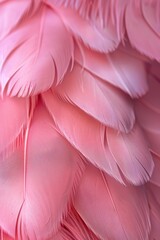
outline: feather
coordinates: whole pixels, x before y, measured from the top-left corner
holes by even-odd
[[[19,2],[18,2],[15,0],[11,1],[4,2],[0,2],[0,10],[1,22],[4,23],[0,25],[0,40],[2,40],[3,39],[13,31],[21,24],[24,23],[24,19],[25,21],[27,17],[29,17],[33,16],[39,7],[40,3],[41,0],[27,0],[29,1],[23,0]]]
[[[44,107],[38,106],[33,118],[29,132],[28,140],[28,144],[26,174],[26,191],[23,205],[18,219],[17,230],[17,236],[22,236],[22,240],[28,237],[31,239],[47,239],[53,236],[53,234],[57,231],[64,216],[69,206],[69,202],[74,193],[77,182],[83,167],[83,162],[66,141],[54,130],[51,119],[49,117]]]
[[[6,154],[10,154],[10,148],[14,147],[15,144],[16,146],[16,140],[22,133],[23,135],[24,128],[26,125],[27,117],[28,101],[27,99],[23,99],[11,98],[4,97],[4,99],[0,98],[0,132],[0,155],[1,157]]]
[[[160,174],[159,176],[160,168],[160,156],[158,156],[154,154],[152,154],[154,162],[154,166],[155,165],[153,173],[150,180],[151,183],[159,187],[160,187]]]
[[[87,228],[87,227],[78,214],[74,208],[72,208],[68,215],[68,219],[66,219],[65,226],[74,235],[73,238],[79,240],[84,240],[82,239],[89,240],[97,240],[97,238],[89,228]]]
[[[160,131],[159,127],[160,113],[160,100],[159,98],[160,84],[154,77],[150,77],[149,80],[149,91],[141,100],[136,102],[135,107],[137,119],[139,122],[145,133],[148,142],[149,148],[150,148],[152,152],[154,152],[160,156],[160,146],[159,141]]]
[[[158,239],[159,237],[160,216],[159,214],[160,212],[160,178],[159,174],[160,168],[160,157],[154,154],[153,153],[153,157],[155,166],[154,171],[150,180],[150,183],[147,184],[147,191],[148,199],[150,210],[151,227],[150,240]]]
[[[159,235],[160,217],[160,200],[159,202],[160,196],[160,188],[156,186],[153,184],[149,183],[148,185],[147,183],[147,192],[148,200],[150,211],[151,229],[150,238],[148,239],[153,240],[157,240],[159,239]]]
[[[135,184],[141,184],[148,180],[149,180],[153,171],[154,165],[151,154],[150,154],[145,137],[139,126],[136,124],[131,132],[127,134],[118,132],[112,129],[108,128],[107,133],[107,140],[109,149],[113,157],[121,170],[128,180],[129,180]]]
[[[123,92],[102,81],[95,76],[86,70],[82,68],[76,63],[71,73],[66,76],[61,84],[56,88],[56,92],[65,100],[70,102],[81,108],[83,110],[88,114],[95,118],[104,124],[110,126],[119,130],[128,132],[133,126],[135,118],[133,109],[131,101]]]
[[[98,239],[93,233],[91,230],[89,230],[78,214],[73,207],[72,207],[68,214],[67,218],[65,219],[61,228],[56,236],[54,236],[54,240],[60,240],[64,239],[69,240],[98,240]]]
[[[96,22],[97,18],[102,18],[101,21],[108,19],[109,10],[111,10],[111,1],[106,2],[105,0],[98,1],[94,0],[79,0],[75,2],[76,1],[68,0],[52,0],[53,3],[57,6],[63,6],[66,8],[70,8],[78,12],[80,16],[81,16],[85,19],[89,19]],[[114,13],[110,14],[113,15],[113,14]],[[113,9],[112,10],[113,12]]]
[[[149,72],[151,76],[149,77],[154,78],[156,79],[156,80],[160,82],[160,63],[159,63],[155,61],[153,61],[150,66],[150,71]],[[156,81],[154,80],[153,80],[154,82]]]
[[[159,237],[160,216],[160,200],[159,202],[160,196],[160,178],[159,174],[160,168],[160,159],[158,155],[153,154],[153,157],[155,166],[154,171],[151,178],[149,183],[147,185],[147,189],[146,187],[147,192],[148,200],[150,211],[151,227],[150,240],[158,239]]]
[[[139,102],[139,103],[136,104],[136,112],[137,118],[142,128],[143,129],[148,142],[148,145],[151,151],[159,155],[160,155],[160,146],[159,141],[160,131],[159,127],[160,113],[156,113],[156,112],[151,110],[150,108]]]
[[[4,160],[0,159],[0,204],[1,208],[0,215],[0,225],[3,230],[7,233],[14,238],[15,234],[15,229],[17,218],[23,199],[23,160],[22,162],[23,156],[23,152],[21,148],[20,147],[14,151],[14,153]]]
[[[141,3],[142,13],[145,20],[153,31],[155,32],[155,34],[159,35],[160,38],[160,24],[159,26],[160,18],[160,2],[156,0],[151,0],[153,1],[147,0],[146,1],[142,1]]]
[[[99,29],[104,29],[104,30],[112,28],[113,30],[111,31],[115,31],[116,34],[119,39],[123,39],[124,35],[124,26],[123,21],[125,9],[127,1],[125,0],[113,0],[109,1],[101,0],[100,1],[94,0],[89,1],[87,0],[77,0],[79,1],[65,0],[48,0],[49,3],[59,7],[70,8],[75,12],[78,13],[81,18],[87,21],[92,24],[93,30],[95,25],[99,25]]]
[[[106,128],[101,124],[77,108],[60,100],[54,93],[48,92],[43,94],[42,98],[48,109],[48,110],[53,118],[57,129],[64,137],[92,163],[96,166],[105,171],[109,174],[113,176],[121,182],[123,182],[123,180],[117,165],[108,150],[106,139]]]
[[[149,230],[150,230],[149,210],[147,200],[145,193],[144,187],[124,186],[120,184],[116,181],[108,176],[105,176],[98,170],[92,166],[88,166],[77,193],[75,201],[75,207],[78,212],[82,218],[88,226],[99,238],[103,240],[110,239],[115,240],[119,239],[128,240],[144,240],[148,239]]]
[[[66,30],[61,21],[54,11],[47,7],[43,6],[36,14],[23,25],[18,28],[0,43],[2,63],[1,72],[1,82],[2,90],[6,91],[7,95],[13,96],[17,95],[22,97],[43,92],[52,86],[57,84],[61,81],[67,70],[72,56],[73,48],[72,39]],[[16,58],[18,54],[20,57]]]
[[[145,71],[147,68],[147,63],[149,63],[150,65],[151,61],[150,58],[144,55],[137,50],[138,49],[132,48],[132,47],[130,43],[131,42],[125,42],[124,44],[120,44],[118,49],[124,53],[126,53],[128,56],[128,54],[135,59],[139,59],[140,60],[144,63],[145,67]]]
[[[140,102],[141,102],[150,109],[154,112],[159,113],[160,113],[160,100],[159,96],[160,88],[160,82],[158,82],[155,76],[151,75],[148,76],[149,82],[149,90],[146,95],[142,98]]]
[[[82,40],[85,45],[97,51],[106,53],[115,50],[119,43],[120,43],[120,39],[112,22],[109,22],[107,26],[105,28],[100,26],[101,25],[96,22],[94,22],[94,26],[92,22],[93,21],[88,21],[80,17],[76,12],[69,8],[62,8],[62,7],[56,9],[61,18],[69,31],[73,34],[75,38]]]
[[[71,105],[66,103],[58,98],[55,93],[48,92],[43,95],[43,99],[47,107],[55,122],[55,124],[59,132],[78,150],[92,163],[96,166],[105,171],[109,174],[117,179],[121,182],[123,181],[119,168],[123,173],[126,178],[132,183],[137,184],[143,183],[149,179],[152,173],[154,164],[153,163],[152,158],[143,135],[138,127],[135,127],[132,132],[127,134],[123,133],[118,133],[112,129],[107,128],[99,123],[95,120],[88,116],[79,109]],[[142,147],[137,147],[137,141],[139,144]]]
[[[74,151],[71,147],[53,128],[52,121],[44,108],[38,104],[36,109],[30,126],[26,151],[22,147],[16,150],[9,158],[4,161],[0,161],[0,199],[1,211],[0,226],[11,236],[18,239],[47,239],[52,236],[57,231],[64,216],[69,206],[69,202],[74,193],[75,188],[83,168],[83,163],[79,156]]]
[[[121,50],[118,50],[110,54],[104,55],[106,54],[100,54],[92,51],[79,45],[81,49],[76,48],[75,55],[75,59],[82,67],[87,69],[93,74],[97,75],[99,78],[103,79],[108,82],[121,89],[127,93],[132,97],[138,97],[143,95],[147,92],[148,88],[147,79],[144,62],[130,54],[129,51],[127,53]]]
[[[143,1],[137,0],[139,1],[129,1],[126,8],[125,21],[126,29],[129,40],[132,46],[134,47],[143,54],[144,54],[152,59],[157,59],[155,60],[160,61],[160,57],[159,53],[160,49],[160,37],[155,30],[155,24],[151,23],[151,19],[148,19],[148,15],[146,11],[145,12],[145,17],[144,14],[144,10],[148,4],[146,3],[152,2],[154,1]],[[155,9],[154,14],[154,18],[158,17],[157,16],[156,11]],[[153,27],[151,28],[150,24],[152,24]],[[157,2],[157,7],[158,5],[158,0]],[[152,16],[152,14],[149,15]],[[148,22],[150,23],[149,25]]]

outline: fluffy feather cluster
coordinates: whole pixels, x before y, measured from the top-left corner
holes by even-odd
[[[19,0],[0,0],[0,90],[1,94],[0,103],[0,216],[1,240],[134,240],[158,240],[160,236],[160,110],[160,42],[160,0]]]

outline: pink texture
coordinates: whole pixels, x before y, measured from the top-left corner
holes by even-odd
[[[160,235],[160,56],[160,0],[4,0],[0,0],[0,154],[0,240],[160,240]]]

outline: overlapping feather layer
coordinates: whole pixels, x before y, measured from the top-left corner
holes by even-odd
[[[160,174],[160,97],[160,2],[156,0],[58,0],[0,0],[0,96],[0,216],[1,240],[143,240],[158,240],[160,235]]]

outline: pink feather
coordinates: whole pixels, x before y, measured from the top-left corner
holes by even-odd
[[[135,118],[132,104],[130,98],[121,91],[109,84],[102,81],[97,77],[86,70],[81,68],[77,63],[73,69],[71,73],[66,76],[61,84],[56,88],[56,92],[65,100],[72,103],[80,108],[88,114],[92,116],[104,124],[110,126],[119,130],[128,132],[133,127]],[[114,105],[114,110],[113,107],[113,103]]]
[[[62,225],[60,230],[57,235],[56,235],[54,239],[57,240],[63,239],[72,240],[84,240],[82,239],[89,240],[98,240],[98,239],[93,233],[86,225],[82,220],[79,215],[75,210],[73,207],[72,207],[68,214],[68,216],[66,220],[65,218],[63,225]]]
[[[139,51],[152,59],[157,59],[155,60],[160,61],[159,51],[160,49],[159,32],[159,28],[157,32],[157,28],[156,19],[159,15],[159,13],[160,9],[158,1],[156,1],[156,5],[157,5],[154,9],[154,19],[150,19],[153,17],[153,13],[152,6],[153,1],[148,0],[146,1],[136,0],[138,1],[129,1],[129,2],[126,9],[125,21],[127,33],[132,46],[139,50]],[[147,7],[147,12],[146,10]],[[150,17],[147,16],[149,15]]]
[[[107,129],[107,136],[108,146],[111,153],[116,162],[123,173],[129,180],[135,184],[141,184],[145,181],[149,180],[152,174],[154,166],[153,161],[146,142],[145,137],[142,132],[138,125],[135,125],[132,131],[128,134],[118,133],[118,132],[111,129]]]
[[[100,239],[119,239],[130,240],[135,239],[139,240],[143,239],[147,239],[147,234],[150,229],[149,210],[145,193],[143,187],[138,188],[131,186],[124,186],[117,182],[113,179],[105,175],[93,167],[89,165],[82,180],[75,202],[75,206],[80,215],[84,220],[87,225],[95,232]]]
[[[48,7],[44,6],[32,18],[25,22],[17,28],[8,36],[4,40],[0,42],[0,48],[2,48],[2,55],[3,55],[1,71],[1,82],[2,91],[5,91],[7,95],[14,96],[16,95],[24,97],[42,92],[54,85],[58,84],[62,79],[70,63],[72,55],[73,49],[72,39],[66,30],[58,16]],[[17,59],[17,55],[22,57],[18,58]]]
[[[160,84],[155,78],[151,77],[150,76],[149,87],[150,85],[149,91],[142,100],[137,102],[136,104],[136,108],[137,118],[143,129],[147,138],[151,151],[157,153],[159,156],[160,152],[160,147],[159,142],[160,130],[159,126],[160,114],[160,100],[159,98]]]
[[[160,165],[160,160],[159,156],[155,155],[153,155],[154,158],[155,168],[149,184],[148,182],[147,191],[149,202],[150,209],[151,223],[151,231],[150,238],[151,240],[156,239],[158,239],[159,235],[160,214],[160,200],[159,202],[160,194],[160,179],[159,175]]]
[[[20,25],[28,18],[26,17],[31,17],[33,16],[40,6],[40,1],[42,0],[33,0],[35,1],[29,0],[27,1],[23,0],[19,2],[18,2],[15,0],[11,1],[8,1],[6,5],[5,1],[0,1],[0,11],[1,21],[4,23],[0,25],[0,38],[1,40],[11,33]]]
[[[145,66],[143,62],[139,58],[135,57],[128,52],[126,53],[121,50],[106,55],[97,53],[90,50],[81,46],[80,45],[80,49],[76,48],[75,57],[76,61],[82,66],[82,70],[84,67],[88,70],[93,74],[115,86],[121,89],[127,93],[132,97],[142,96],[148,89],[146,72],[145,71]]]
[[[117,31],[114,27],[114,26],[113,22],[109,19],[109,21],[106,27],[100,25],[99,21],[94,21],[94,27],[92,21],[87,21],[79,16],[76,12],[71,9],[67,8],[61,8],[56,10],[58,11],[58,12],[66,26],[72,33],[76,38],[81,39],[88,46],[92,48],[101,52],[106,52],[113,51],[118,45],[120,41],[120,37],[118,35]]]
[[[20,139],[18,138],[23,138],[23,133],[26,126],[27,119],[28,105],[29,103],[27,99],[10,98],[4,97],[4,99],[0,98],[0,120],[1,118],[0,125],[0,154],[2,158],[11,151],[13,151],[16,146],[16,145]]]
[[[60,223],[68,208],[81,172],[83,169],[83,162],[66,141],[56,132],[44,107],[38,106],[36,109],[29,131],[27,142],[27,146],[23,148],[21,147],[7,159],[0,162],[0,194],[1,215],[0,224],[4,230],[14,237],[15,237],[15,233],[18,239],[25,239],[28,237],[31,239],[35,239],[42,238],[46,239],[52,236],[58,230]],[[13,195],[12,199],[8,198],[8,194]],[[57,185],[57,181],[61,185],[60,189]],[[46,137],[44,138],[44,132]]]
[[[130,134],[119,134],[108,128],[107,130],[105,127],[70,104],[68,104],[60,100],[54,93],[49,92],[45,94],[44,93],[43,98],[45,103],[54,120],[57,127],[62,135],[78,150],[90,161],[95,165],[121,181],[122,181],[121,176],[120,178],[118,166],[124,174],[127,178],[127,179],[135,184],[139,184],[144,182],[148,180],[152,173],[153,169],[153,164],[151,156],[148,150],[146,142],[143,135],[138,127],[135,127]],[[137,141],[141,144],[141,148],[137,148]],[[61,111],[59,110],[61,107]]]

